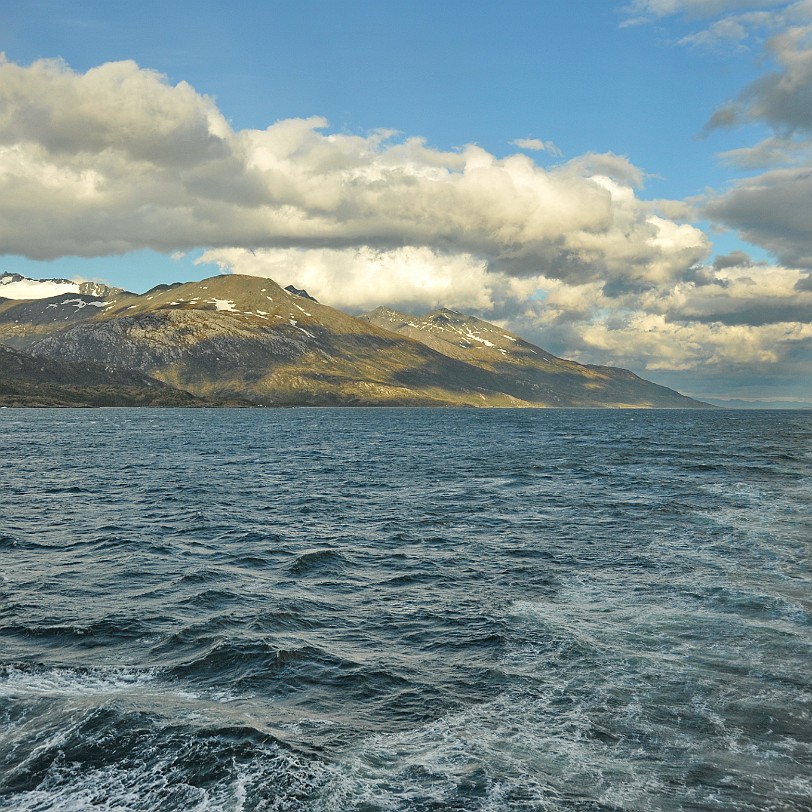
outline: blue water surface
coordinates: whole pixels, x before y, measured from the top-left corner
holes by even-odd
[[[367,409],[213,410],[4,410],[0,418],[0,808],[11,810],[710,810],[812,810],[812,414],[807,412]]]

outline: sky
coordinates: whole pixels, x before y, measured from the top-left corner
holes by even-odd
[[[415,313],[446,305],[494,321],[564,358],[623,367],[694,397],[787,405],[812,404],[812,0],[548,0],[368,2],[364,0],[206,2],[0,0],[0,270],[33,278],[96,279],[140,293],[155,284],[234,272],[266,276],[307,290],[322,302],[355,313],[384,304]]]

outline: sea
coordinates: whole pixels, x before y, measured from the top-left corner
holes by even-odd
[[[519,810],[812,810],[812,413],[797,411],[486,410],[464,409],[123,409],[0,409],[0,809],[24,812],[234,811]]]

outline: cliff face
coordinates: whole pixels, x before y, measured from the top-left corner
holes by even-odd
[[[704,405],[621,370],[584,366],[560,359],[498,327],[446,309],[420,319],[381,309],[358,319],[321,304],[297,290],[285,290],[269,279],[223,274],[200,282],[158,287],[140,296],[108,289],[103,297],[86,294],[65,294],[46,300],[0,302],[0,342],[44,357],[73,362],[92,362],[134,370],[201,397],[238,398],[265,405],[401,405],[698,407]]]

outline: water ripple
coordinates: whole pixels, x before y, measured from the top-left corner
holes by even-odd
[[[810,583],[812,416],[804,413],[400,410],[110,410],[6,410],[0,413],[0,693],[0,808],[12,810],[426,810],[805,810],[812,808],[812,589]]]

